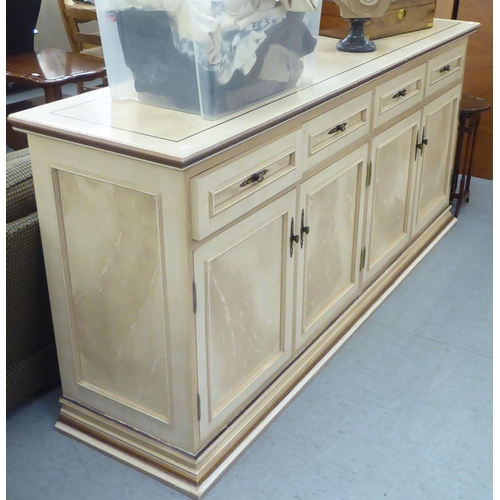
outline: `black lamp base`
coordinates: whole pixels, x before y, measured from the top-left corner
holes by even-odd
[[[364,27],[369,18],[357,18],[355,19],[346,19],[350,24],[350,31],[347,37],[343,40],[337,43],[337,48],[339,51],[359,53],[372,52],[376,50],[376,45],[365,37]]]

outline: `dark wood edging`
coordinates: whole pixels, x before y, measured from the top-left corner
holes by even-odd
[[[84,137],[73,132],[67,132],[47,126],[38,125],[10,116],[8,120],[14,128],[23,132],[46,136],[127,156],[179,169],[185,169],[203,160],[269,129],[282,124],[328,101],[365,84],[389,71],[399,68],[420,57],[453,42],[466,37],[478,30],[478,26],[473,26],[468,30],[437,44],[426,50],[388,66],[377,72],[357,81],[352,84],[332,92],[295,109],[256,126],[243,133],[204,149],[182,159],[155,152],[118,144],[104,139]]]

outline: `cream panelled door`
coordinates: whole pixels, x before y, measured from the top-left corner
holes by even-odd
[[[416,234],[426,227],[449,204],[450,180],[453,164],[458,121],[458,113],[461,94],[461,86],[457,86],[439,97],[427,105],[423,110],[422,131],[423,146],[419,151],[419,160],[417,168],[415,207],[412,234]]]
[[[412,200],[412,187],[414,180],[416,158],[415,149],[420,123],[421,111],[417,111],[394,126],[375,137],[372,142],[371,159],[371,170],[368,174],[369,180],[368,198],[363,281],[369,281],[382,271],[403,249],[409,241],[410,231]]]
[[[292,218],[295,218],[296,194],[293,190],[201,246],[194,251],[194,269],[197,298],[196,329],[198,377],[200,410],[200,434],[202,440],[227,423],[280,369],[291,357],[294,266],[294,259],[290,254]],[[297,243],[293,242],[294,252],[298,249]]]
[[[366,145],[337,161],[302,184],[300,188],[300,202],[301,216],[300,225],[297,231],[301,236],[300,243],[301,249],[298,254],[297,324],[295,342],[295,349],[299,349],[309,341],[353,299],[359,289],[362,216],[364,212],[365,182],[368,146]]]

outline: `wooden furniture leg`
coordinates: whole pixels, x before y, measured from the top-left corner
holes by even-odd
[[[60,85],[50,85],[44,87],[45,99],[47,103],[56,101],[62,98],[62,89]]]
[[[462,96],[459,118],[458,136],[451,182],[450,201],[457,200],[454,213],[454,217],[458,217],[463,199],[468,202],[470,198],[470,188],[473,162],[478,128],[480,123],[481,113],[491,108],[491,105],[482,99],[464,94]],[[457,193],[458,177],[461,172],[461,177]]]

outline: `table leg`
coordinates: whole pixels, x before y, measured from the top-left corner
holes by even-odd
[[[456,148],[455,155],[451,185],[450,196],[450,204],[454,198],[455,200],[455,194],[457,186],[461,160],[463,143],[464,138],[466,117],[462,112],[459,119],[458,136]]]
[[[469,202],[470,192],[470,186],[472,174],[472,166],[475,149],[477,134],[480,122],[481,116],[479,112],[474,118],[473,122],[471,125],[473,129],[471,150],[469,160],[469,168],[468,168],[466,184],[465,188],[466,198],[466,202]]]
[[[49,85],[44,87],[45,97],[45,99],[47,103],[56,101],[62,99],[62,90],[61,85]]]
[[[467,141],[465,156],[464,167],[462,170],[461,178],[460,180],[459,191],[456,196],[457,202],[456,204],[454,216],[457,217],[459,213],[462,201],[464,197],[464,190],[466,174],[466,169],[465,165],[467,164],[466,158],[468,146],[468,143],[470,139],[468,136]]]

